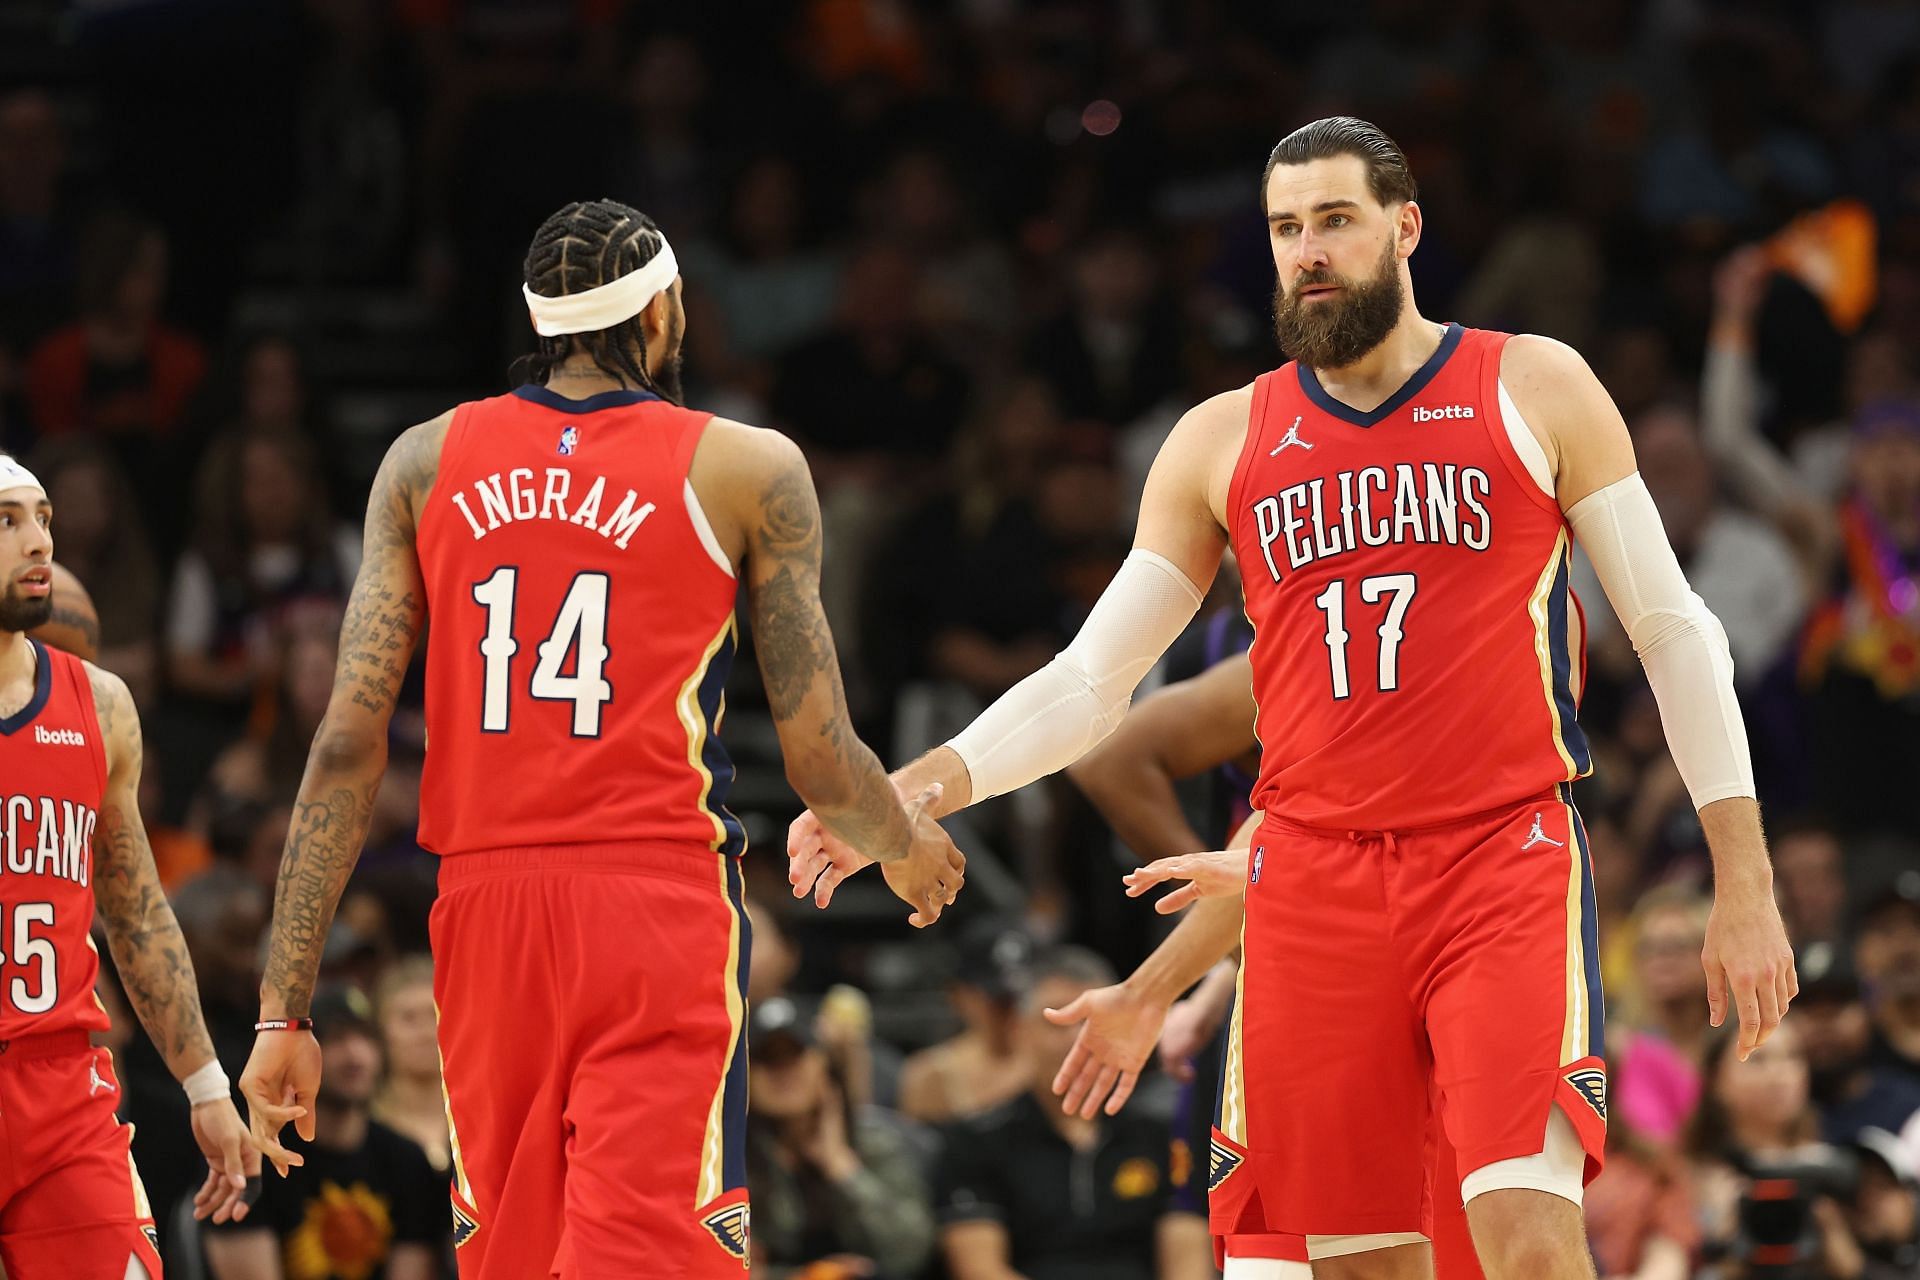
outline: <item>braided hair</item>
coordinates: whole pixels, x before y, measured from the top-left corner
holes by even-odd
[[[547,297],[569,296],[603,285],[645,266],[659,251],[665,240],[653,219],[618,201],[602,200],[570,203],[547,219],[536,232],[524,263],[524,282],[535,293]],[[537,336],[537,350],[514,363],[514,381],[544,384],[571,355],[584,352],[606,375],[678,404],[677,378],[657,379],[648,362],[642,316],[636,315],[610,328],[557,336]]]

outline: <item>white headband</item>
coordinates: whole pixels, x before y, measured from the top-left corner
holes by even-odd
[[[47,496],[44,487],[34,474],[14,459],[10,457],[0,457],[0,491],[22,487],[38,490],[43,498]]]
[[[637,316],[653,299],[669,288],[680,272],[673,250],[662,234],[659,252],[643,266],[606,284],[575,294],[553,297],[537,294],[523,283],[523,292],[536,332],[542,336],[556,336],[607,329]]]

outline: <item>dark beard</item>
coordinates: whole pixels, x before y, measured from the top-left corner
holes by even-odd
[[[52,619],[54,609],[52,595],[35,598],[16,597],[9,589],[5,595],[0,597],[0,632],[27,632],[44,625]]]
[[[1343,295],[1334,300],[1305,305],[1296,294],[1290,296],[1284,283],[1276,283],[1274,297],[1274,333],[1285,354],[1312,369],[1337,369],[1351,365],[1376,348],[1394,328],[1403,309],[1405,297],[1391,240],[1372,280],[1352,281],[1325,271],[1300,278],[1294,285],[1331,284],[1341,286]]]

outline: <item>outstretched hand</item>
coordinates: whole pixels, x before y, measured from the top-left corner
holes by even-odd
[[[1159,859],[1123,876],[1127,897],[1139,897],[1156,885],[1173,880],[1189,881],[1156,901],[1154,907],[1161,915],[1174,913],[1205,897],[1236,897],[1244,892],[1247,879],[1249,850],[1239,849],[1191,854]]]
[[[1086,991],[1062,1009],[1045,1009],[1042,1014],[1056,1026],[1081,1025],[1073,1045],[1051,1085],[1056,1095],[1063,1095],[1063,1109],[1068,1113],[1091,1119],[1103,1108],[1108,1116],[1117,1114],[1134,1091],[1140,1072],[1159,1038],[1167,1007],[1120,984]]]

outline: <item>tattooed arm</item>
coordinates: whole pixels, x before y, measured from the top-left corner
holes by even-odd
[[[744,575],[749,595],[754,643],[790,784],[830,832],[882,863],[906,857],[913,837],[911,822],[881,763],[851,727],[835,646],[819,596],[822,549],[820,511],[808,466],[798,447],[776,432],[754,431],[737,477],[743,502]]]
[[[176,1078],[183,1080],[216,1057],[203,1020],[192,963],[176,918],[162,890],[137,803],[142,761],[142,739],[137,713],[126,685],[117,676],[89,665],[88,670],[108,763],[108,782],[100,812],[94,848],[94,894],[128,1001]]]
[[[324,943],[340,895],[360,852],[387,757],[387,732],[397,696],[427,614],[415,542],[417,512],[436,475],[440,446],[451,418],[450,414],[404,432],[390,449],[377,474],[367,504],[363,559],[344,615],[334,687],[303,777],[278,878],[268,956],[262,986],[263,1018],[306,1016]]]
[[[222,1222],[245,1219],[249,1210],[243,1198],[247,1177],[259,1173],[260,1156],[249,1144],[204,1021],[192,961],[176,918],[162,890],[137,801],[143,757],[141,732],[135,705],[123,680],[88,663],[87,668],[109,774],[95,832],[93,878],[94,898],[127,999],[175,1078],[184,1085],[191,1101],[191,1132],[210,1169],[194,1199],[194,1216]]]

